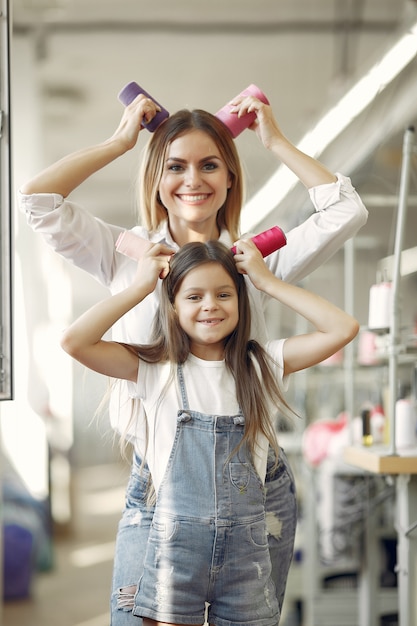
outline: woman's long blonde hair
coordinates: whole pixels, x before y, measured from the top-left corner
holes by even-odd
[[[160,201],[158,190],[163,171],[166,152],[169,145],[176,139],[194,130],[203,131],[213,139],[228,170],[231,183],[225,203],[218,211],[217,224],[220,232],[223,227],[230,233],[232,242],[239,238],[240,218],[244,195],[242,170],[240,160],[232,137],[226,126],[215,116],[203,110],[189,110],[183,109],[172,115],[159,126],[149,141],[145,149],[139,176],[139,217],[142,224],[150,231],[156,231],[160,225],[167,217],[167,211]]]
[[[222,266],[232,279],[237,291],[239,320],[235,330],[224,340],[225,363],[235,379],[237,400],[245,418],[245,430],[241,445],[246,444],[253,456],[258,433],[262,433],[269,441],[275,452],[275,458],[278,459],[278,445],[271,418],[271,405],[288,413],[289,406],[283,398],[271,368],[271,358],[257,341],[250,339],[251,319],[250,304],[244,277],[238,272],[231,251],[218,241],[196,242],[185,244],[171,259],[169,275],[162,282],[160,305],[154,321],[151,344],[135,346],[138,356],[148,362],[169,362],[175,365],[184,363],[190,352],[190,339],[180,325],[174,305],[176,295],[185,276],[193,269],[204,264],[216,263]]]

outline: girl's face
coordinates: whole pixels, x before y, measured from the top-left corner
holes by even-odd
[[[180,325],[191,339],[191,353],[205,360],[222,360],[224,356],[224,341],[234,330],[238,323],[238,294],[232,278],[218,262],[212,262],[201,265],[190,271],[183,280],[174,302]]]
[[[229,172],[213,139],[203,131],[193,130],[174,140],[167,149],[159,190],[160,199],[168,212],[170,227],[173,234],[182,228],[185,230],[192,229],[210,238],[215,238],[216,221],[217,213],[226,200],[227,191],[231,184]]]

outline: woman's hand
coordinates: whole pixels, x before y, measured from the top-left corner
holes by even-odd
[[[109,141],[117,140],[121,142],[125,145],[126,150],[130,150],[136,145],[140,131],[143,129],[142,122],[149,123],[161,109],[152,99],[148,98],[140,93],[130,104],[125,107],[121,120],[118,127]]]
[[[271,106],[264,103],[254,96],[238,96],[231,103],[234,108],[230,111],[237,114],[240,117],[248,113],[256,113],[256,121],[248,128],[255,132],[263,144],[267,149],[271,149],[275,143],[286,139],[279,127],[272,110]]]

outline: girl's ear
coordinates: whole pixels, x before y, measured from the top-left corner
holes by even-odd
[[[232,175],[229,173],[228,177],[227,188],[230,189],[232,185]]]

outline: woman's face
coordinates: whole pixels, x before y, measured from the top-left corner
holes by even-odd
[[[194,130],[177,138],[168,146],[159,187],[160,199],[168,212],[170,227],[175,232],[178,228],[191,229],[212,236],[216,223],[217,213],[226,200],[227,191],[231,184],[230,176],[226,165],[213,139],[203,131]]]

